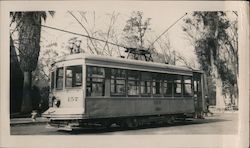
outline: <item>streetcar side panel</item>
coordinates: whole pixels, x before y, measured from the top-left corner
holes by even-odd
[[[135,116],[156,115],[176,114],[193,113],[194,113],[194,100],[191,98],[185,98],[171,99],[163,98],[165,99],[149,98],[89,98],[87,99],[86,100],[86,110],[89,116],[89,118],[101,118],[120,117]]]

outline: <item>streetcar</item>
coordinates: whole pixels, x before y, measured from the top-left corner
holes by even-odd
[[[108,127],[114,124],[124,127],[134,128],[144,124],[161,122],[168,123],[178,118],[184,118],[189,115],[195,116],[203,111],[204,107],[205,90],[204,81],[204,75],[202,71],[192,69],[185,67],[175,66],[167,64],[157,63],[120,58],[95,55],[89,55],[81,53],[64,56],[52,64],[50,91],[49,99],[50,105],[49,109],[41,115],[49,119],[48,125],[60,129],[67,130],[71,130],[87,126],[103,126]]]

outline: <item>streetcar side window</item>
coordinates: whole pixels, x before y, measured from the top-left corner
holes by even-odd
[[[55,89],[54,88],[54,83],[55,73],[54,70],[51,74],[51,90]]]
[[[125,86],[126,80],[125,82],[126,78],[126,74],[124,69],[120,69],[112,68],[111,71],[111,86],[110,84],[111,90],[110,88],[111,92],[110,91],[111,95],[116,96],[124,96],[126,91]]]
[[[193,90],[194,94],[199,95],[201,94],[201,88],[200,79],[196,77],[194,77],[193,86]]]
[[[192,88],[192,77],[188,76],[183,76],[184,90],[184,96],[192,96],[193,93]]]
[[[156,96],[160,96],[162,93],[162,84],[161,80],[162,78],[162,74],[157,73],[153,73],[152,76],[153,76],[152,79],[153,77],[152,83],[153,95]]]
[[[141,72],[141,95],[144,96],[150,96],[151,94],[151,79],[152,81],[151,73],[149,72]]]
[[[175,75],[174,78],[174,96],[181,96],[182,94],[182,76],[178,75]]]
[[[86,91],[86,95],[89,96],[104,96],[105,92],[105,69],[101,67],[89,66],[87,66],[87,78]]]
[[[128,88],[127,86],[128,90],[127,90],[128,92],[128,96],[132,96],[139,95],[139,83],[140,85],[139,76],[139,72],[137,71],[132,70],[128,70],[127,72],[128,76],[128,83],[127,81]]]
[[[66,67],[66,75],[65,84],[67,88],[73,87],[77,87],[82,86],[82,66],[80,65],[76,65],[78,66],[70,66]]]
[[[56,89],[59,90],[63,89],[63,67],[59,67],[61,68],[57,68],[56,71]]]
[[[167,97],[172,96],[173,88],[173,75],[171,75],[165,74],[163,78],[164,79],[163,82],[163,92],[164,96],[169,96]]]

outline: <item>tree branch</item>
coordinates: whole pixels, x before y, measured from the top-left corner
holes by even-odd
[[[68,11],[68,13],[70,13],[73,17],[83,28],[87,34],[89,37],[90,35],[88,31],[84,25],[80,22],[72,12]],[[97,54],[99,54],[99,53],[94,44],[91,38],[89,38],[91,42],[91,43],[93,46]]]

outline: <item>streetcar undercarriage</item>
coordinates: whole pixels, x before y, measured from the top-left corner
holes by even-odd
[[[103,127],[107,128],[111,127],[111,125],[115,124],[122,128],[126,128],[131,129],[139,127],[144,125],[151,124],[173,124],[177,120],[181,120],[185,121],[186,118],[195,115],[192,113],[190,114],[177,114],[159,115],[147,116],[127,117],[105,118],[90,119],[86,119],[62,120],[56,120],[50,119],[50,121],[47,126],[49,128],[56,128],[60,130],[73,131],[71,130],[78,129],[88,127],[94,128],[97,127]]]

